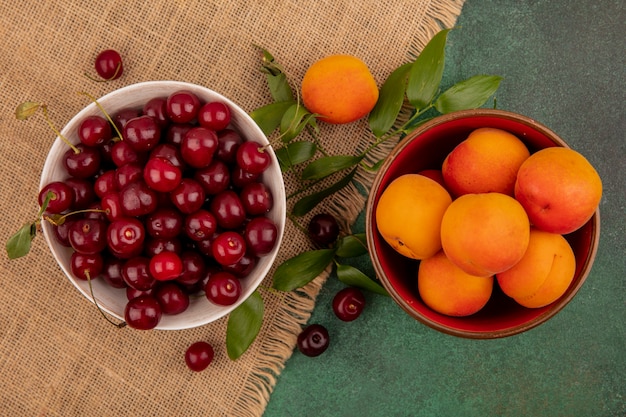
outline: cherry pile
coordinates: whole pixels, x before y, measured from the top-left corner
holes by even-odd
[[[221,102],[203,102],[191,91],[179,90],[166,97],[154,97],[141,108],[125,108],[110,116],[123,138],[115,137],[116,130],[105,116],[89,116],[82,121],[78,130],[78,153],[69,148],[62,159],[69,178],[47,184],[39,193],[40,206],[50,191],[52,196],[46,210],[47,215],[73,213],[54,229],[56,238],[63,245],[72,248],[71,271],[79,279],[101,279],[113,287],[126,289],[127,300],[124,317],[128,325],[137,329],[151,329],[157,326],[162,316],[184,313],[190,303],[190,297],[204,294],[210,303],[223,306],[235,304],[241,294],[241,279],[250,273],[260,258],[272,251],[277,239],[277,227],[267,215],[273,205],[272,193],[260,178],[271,162],[270,157],[262,143],[247,140],[235,129],[230,127],[231,116],[229,107]]]

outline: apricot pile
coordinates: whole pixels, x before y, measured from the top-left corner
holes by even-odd
[[[476,313],[486,305],[492,294],[496,281],[503,293],[526,308],[539,308],[551,304],[563,295],[574,278],[576,263],[574,252],[564,236],[581,228],[594,215],[602,195],[602,182],[597,172],[585,157],[570,148],[550,147],[532,153],[518,137],[501,129],[479,128],[473,131],[446,156],[440,168],[405,174],[395,179],[383,190],[375,210],[377,229],[385,241],[401,255],[420,261],[417,274],[417,289],[424,303],[441,314],[460,317]]]

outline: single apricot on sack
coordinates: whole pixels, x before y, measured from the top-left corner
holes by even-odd
[[[543,231],[532,227],[528,249],[525,254],[519,262],[511,268],[501,273],[496,276],[499,285],[503,292],[520,304],[529,308],[536,308],[543,307],[555,301],[564,294],[574,277],[576,268],[576,262],[574,253],[570,245],[562,235]]]
[[[396,251],[406,257],[419,260],[427,258],[438,252],[441,248],[440,226],[444,213],[452,201],[451,196],[439,183],[425,176],[417,174],[404,174],[393,181],[387,186],[381,195],[375,210],[376,225],[379,232],[385,241]]]
[[[467,138],[457,145],[447,156],[442,165],[442,172],[447,188],[453,195],[458,196],[471,193],[478,193],[497,192],[513,196],[517,173],[522,163],[530,156],[530,152],[524,143],[516,136],[502,129],[490,128],[479,128],[472,131]]]
[[[421,261],[418,270],[418,292],[424,303],[432,309],[442,314],[461,317],[476,313],[484,307],[490,298],[493,290],[493,276],[487,277],[477,277],[466,273],[448,259],[443,251],[439,252],[431,257]]]
[[[450,205],[444,214],[441,225],[441,239],[443,249],[449,259],[468,274],[485,277],[494,275],[510,268],[522,258],[528,246],[530,231],[530,226],[528,218],[522,206],[513,197],[500,193],[481,193],[479,194],[466,194],[455,199]]]
[[[319,115],[319,119],[332,124],[343,124],[355,121],[367,115],[374,107],[378,99],[379,91],[375,80],[366,64],[358,58],[350,55],[331,55],[317,61],[310,66],[306,72],[301,83],[302,99],[304,106],[312,113]]]
[[[581,154],[569,148],[561,147],[550,147],[538,151],[531,155],[521,166],[518,172],[515,188],[515,197],[522,205],[526,211],[532,224],[543,230],[559,234],[567,234],[573,232],[583,226],[592,216],[598,207],[602,196],[602,182],[600,176],[588,160]]]

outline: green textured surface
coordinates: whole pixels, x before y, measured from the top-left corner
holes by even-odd
[[[343,286],[332,276],[323,289],[310,322],[322,323],[330,330],[331,346],[318,358],[308,358],[296,351],[281,374],[264,416],[575,416],[626,416],[626,242],[626,134],[625,92],[626,88],[626,11],[623,0],[599,1],[468,0],[458,21],[459,29],[450,32],[444,81],[449,84],[481,72],[505,76],[497,97],[499,108],[523,113],[550,127],[592,162],[603,178],[604,194],[601,204],[601,235],[599,251],[589,278],[573,301],[550,321],[523,334],[499,340],[466,340],[438,333],[408,317],[391,299],[367,293],[367,308],[357,321],[345,324],[333,316],[331,305],[333,295]],[[359,260],[359,265],[374,274],[366,258]],[[363,215],[354,230],[363,231]]]

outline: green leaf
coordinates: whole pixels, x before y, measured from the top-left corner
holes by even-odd
[[[281,171],[284,172],[295,165],[308,161],[314,156],[317,149],[315,143],[308,141],[297,141],[286,145],[276,150],[275,153],[279,161],[281,167]]]
[[[463,81],[457,83],[441,94],[434,103],[435,108],[441,113],[448,113],[460,110],[473,109],[482,106],[497,90],[502,79],[500,76],[488,75],[477,75]]]
[[[245,352],[256,338],[262,325],[264,310],[264,302],[259,292],[255,291],[240,305],[231,312],[228,318],[226,340],[227,354],[231,360],[236,360]]]
[[[280,123],[280,131],[283,143],[286,143],[290,141],[300,134],[306,125],[314,121],[315,116],[309,112],[306,108],[299,103],[293,103],[285,112]]]
[[[363,158],[363,156],[336,155],[332,156],[321,157],[311,163],[302,171],[302,180],[316,180],[321,179],[344,169],[352,167],[359,163]]]
[[[442,78],[444,68],[445,56],[445,47],[448,33],[451,29],[446,29],[437,33],[424,48],[412,65],[410,72],[407,89],[407,97],[409,101],[417,110],[421,110],[429,105],[435,96],[439,88]]]
[[[292,91],[289,85],[285,73],[281,73],[276,75],[266,74],[267,81],[270,92],[275,102],[288,101],[293,101],[294,99]]]
[[[18,120],[25,120],[32,116],[41,107],[41,103],[31,102],[27,101],[22,103],[16,108],[15,115]]]
[[[32,241],[36,235],[36,223],[28,223],[23,225],[20,229],[7,240],[6,245],[6,249],[9,259],[15,259],[26,255],[30,250]]]
[[[261,107],[254,110],[249,114],[261,129],[267,137],[280,125],[284,113],[296,102],[292,101],[285,101],[283,102],[275,102]]]
[[[304,197],[297,201],[292,209],[292,214],[296,216],[302,216],[308,213],[324,199],[348,185],[351,181],[356,171],[356,167],[347,175],[329,187],[316,193]]]
[[[357,287],[377,294],[389,296],[389,295],[385,288],[377,282],[368,277],[368,276],[356,268],[348,265],[337,264],[336,274],[339,281],[347,285]]]
[[[283,291],[290,291],[302,287],[307,284],[322,273],[332,261],[334,254],[334,249],[321,249],[304,252],[287,260],[277,267],[273,279],[273,288]]]
[[[336,250],[336,256],[343,257],[343,258],[360,256],[368,253],[367,246],[366,237],[365,233],[358,233],[360,234],[349,235],[345,236],[338,240],[335,250]]]
[[[376,104],[370,113],[368,119],[370,128],[376,137],[380,137],[388,131],[392,127],[398,116],[404,101],[408,77],[412,63],[408,63],[399,67],[391,73],[380,89],[379,97]]]

